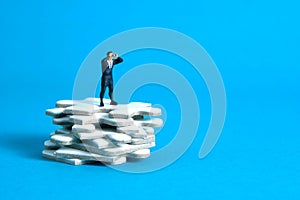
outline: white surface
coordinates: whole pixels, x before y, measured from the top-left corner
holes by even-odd
[[[96,127],[95,129],[95,125],[91,124],[83,125],[80,125],[76,124],[72,126],[72,132],[91,132],[95,131]]]
[[[65,108],[64,112],[65,114],[82,115],[92,115],[94,113],[100,112],[100,108],[98,106],[89,104],[81,103],[79,104],[78,104],[71,106]]]
[[[60,100],[56,102],[56,107],[64,108],[67,107],[74,105],[80,102],[81,101],[75,100]]]
[[[71,145],[71,144],[79,142],[80,141],[71,134],[55,134],[50,137],[51,141],[51,142],[61,145]]]
[[[70,120],[69,116],[65,116],[67,117],[57,118],[53,118],[52,122],[54,123],[52,124],[61,125],[72,125],[73,124]]]
[[[130,119],[125,119],[113,118],[109,118],[108,115],[106,116],[102,116],[99,121],[100,123],[107,124],[113,126],[128,126],[133,125],[133,120],[129,118]]]
[[[131,137],[125,134],[119,133],[109,133],[104,136],[114,142],[125,143],[130,143],[131,141]]]
[[[64,108],[53,108],[51,109],[47,109],[46,111],[46,115],[54,117],[61,117],[65,116],[64,112]]]
[[[133,158],[146,158],[150,156],[150,149],[140,149],[142,150],[138,150],[127,154],[128,157]]]
[[[155,137],[154,135],[150,135],[146,137],[141,139],[142,138],[132,138],[131,140],[131,144],[143,144],[153,142],[155,142]]]
[[[71,130],[63,129],[65,128],[59,128],[61,129],[57,129],[55,132],[55,134],[71,134]]]
[[[137,126],[142,126],[157,127],[161,127],[163,124],[163,120],[159,118],[153,118],[151,119],[135,120],[134,119],[134,124]]]
[[[72,158],[66,158],[58,156],[57,156],[54,154],[55,150],[43,150],[42,155],[45,158],[50,159],[52,160],[61,162],[73,165],[79,165],[86,164],[95,163],[95,161],[81,160],[82,159]]]
[[[116,156],[125,154],[142,149],[148,148],[152,147],[152,144],[144,144],[138,145],[122,144],[118,144],[119,147],[114,148],[110,148],[102,149],[102,154],[105,155],[112,156]]]
[[[100,139],[84,140],[83,143],[85,145],[89,145],[91,146],[99,149],[111,147],[115,147],[116,145],[109,140],[104,138],[98,138]]]
[[[50,150],[56,150],[60,148],[61,146],[57,144],[52,142],[49,140],[48,140],[44,142],[44,148]]]
[[[118,161],[120,157],[116,156],[105,156],[88,152],[75,149],[69,148],[60,148],[54,152],[54,155],[61,156],[67,158],[77,158],[85,160],[90,160],[101,161],[110,163]]]
[[[135,116],[139,115],[146,116],[160,116],[161,114],[161,110],[160,108],[144,107],[124,107],[126,108],[116,109],[109,112],[109,117],[112,118],[124,118],[126,119]]]

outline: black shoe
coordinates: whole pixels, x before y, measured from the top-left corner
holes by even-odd
[[[104,107],[104,103],[102,102],[100,102],[100,107]]]
[[[111,100],[110,105],[118,105],[118,103],[113,100]]]

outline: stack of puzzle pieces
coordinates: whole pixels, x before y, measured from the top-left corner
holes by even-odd
[[[155,146],[155,140],[154,127],[162,127],[163,123],[162,119],[152,116],[161,116],[161,109],[152,107],[151,103],[133,102],[128,104],[110,105],[110,99],[104,99],[104,107],[99,107],[99,98],[87,98],[83,100],[61,100],[56,102],[56,108],[46,109],[46,115],[53,117],[53,124],[61,126],[50,134],[50,140],[44,141],[43,157],[57,161],[75,165],[90,164],[95,164],[99,163],[113,165],[123,164],[127,161],[135,160],[141,158],[145,158],[150,156],[150,148]]]

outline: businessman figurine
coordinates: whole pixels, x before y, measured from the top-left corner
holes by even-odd
[[[101,63],[102,69],[101,90],[100,95],[100,107],[104,106],[103,99],[106,88],[107,86],[109,89],[109,96],[111,100],[110,106],[111,105],[117,105],[117,103],[118,102],[114,101],[113,94],[113,79],[112,70],[114,66],[115,65],[120,63],[124,61],[123,60],[122,58],[117,55],[119,54],[112,52],[114,51],[111,51],[107,52],[107,57],[103,59],[102,59]]]

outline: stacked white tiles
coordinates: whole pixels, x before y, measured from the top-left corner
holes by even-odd
[[[161,109],[152,107],[151,103],[136,102],[132,102],[128,104],[109,105],[110,100],[104,98],[104,107],[99,107],[99,98],[87,98],[83,100],[61,100],[56,102],[56,108],[46,109],[46,115],[53,117],[53,124],[60,126],[59,128],[50,134],[50,139],[44,142],[43,157],[54,160],[74,165],[91,164],[95,164],[99,163],[112,165],[116,165],[142,158],[146,158],[150,156],[150,148],[155,146],[155,139],[154,128],[163,126],[163,121],[155,116],[161,116]]]

